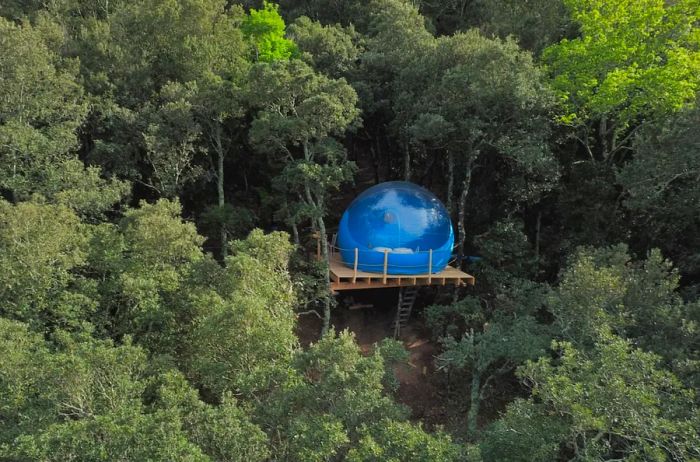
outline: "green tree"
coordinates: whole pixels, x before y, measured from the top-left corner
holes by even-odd
[[[142,112],[146,122],[146,129],[143,133],[146,153],[145,157],[151,169],[151,180],[146,183],[164,197],[172,198],[177,196],[185,185],[198,179],[203,173],[202,168],[195,163],[202,149],[197,140],[201,137],[201,128],[194,119],[192,99],[196,90],[177,83],[168,83],[161,89],[153,105],[147,105]]]
[[[154,353],[173,354],[181,342],[182,331],[187,325],[187,311],[180,309],[181,291],[185,290],[191,272],[205,257],[200,246],[204,240],[196,231],[194,224],[182,221],[180,203],[161,200],[154,204],[142,203],[140,208],[127,211],[118,225],[103,224],[96,232],[91,246],[90,265],[101,281],[98,288],[101,296],[100,317],[101,329],[116,339],[128,333],[139,343]]]
[[[700,134],[696,129],[700,121],[700,109],[696,108],[679,114],[663,123],[650,125],[641,130],[633,143],[634,157],[617,172],[617,180],[624,189],[623,202],[632,223],[632,240],[645,249],[657,247],[678,266],[683,275],[692,278],[700,272],[700,256],[697,251],[700,244],[696,242],[697,230],[700,225],[696,212],[700,206],[700,191],[697,179],[700,172],[700,160],[697,155],[700,144]]]
[[[479,17],[478,26],[485,34],[494,34],[504,38],[510,35],[514,36],[521,47],[538,55],[546,47],[574,34],[574,28],[564,1],[560,0],[530,0],[526,1],[510,0],[477,0],[471,5],[471,12],[476,11],[475,15]]]
[[[113,173],[138,181],[143,180],[159,194],[173,197],[184,184],[200,176],[204,168],[209,167],[208,179],[215,180],[217,206],[224,214],[226,202],[225,159],[242,159],[233,152],[243,135],[246,106],[242,100],[240,89],[248,70],[248,49],[240,28],[245,16],[241,8],[221,0],[206,1],[143,0],[122,5],[117,4],[110,14],[88,15],[72,32],[72,46],[81,58],[81,74],[95,102],[87,130],[88,158]],[[222,224],[219,228],[222,252],[224,256],[228,239],[226,227]],[[79,16],[90,7],[64,14],[70,18]],[[210,162],[195,157],[199,152],[207,152]]]
[[[279,371],[271,389],[259,403],[255,412],[256,419],[270,436],[274,452],[274,458],[278,460],[290,460],[321,461],[343,456],[350,445],[356,444],[362,424],[383,419],[402,420],[406,417],[406,410],[385,393],[384,382],[385,372],[385,360],[379,350],[366,357],[360,351],[352,335],[347,331],[337,335],[331,332],[305,351],[297,351],[290,367]]]
[[[361,431],[362,436],[357,445],[348,452],[347,458],[348,462],[375,462],[391,460],[410,462],[432,462],[474,460],[479,460],[475,457],[465,457],[461,447],[453,442],[449,435],[439,432],[432,434],[425,431],[420,427],[406,422],[383,420],[374,425],[365,426]]]
[[[4,96],[0,105],[0,138],[2,142],[2,167],[0,174],[1,187],[12,191],[20,198],[25,198],[33,192],[41,191],[45,170],[53,170],[63,161],[69,159],[77,144],[75,133],[86,113],[82,89],[77,80],[77,61],[62,59],[55,49],[60,46],[60,28],[46,20],[35,26],[28,24],[17,25],[2,18],[0,22],[0,54],[2,58],[0,91]]]
[[[561,102],[563,111],[560,121],[573,127],[590,160],[619,161],[624,154],[635,131],[646,121],[665,116],[694,103],[699,84],[700,58],[698,47],[700,40],[696,26],[700,12],[697,2],[691,0],[668,3],[661,0],[625,1],[567,0],[573,18],[580,26],[581,37],[564,40],[547,48],[541,56],[552,78],[552,83]]]
[[[638,2],[573,0],[565,2],[580,33],[578,37],[566,39],[544,50],[541,60],[549,74],[560,104],[558,117],[563,136],[561,154],[564,181],[555,208],[565,232],[553,234],[553,252],[573,253],[578,245],[610,245],[628,238],[635,239],[636,214],[625,210],[622,204],[624,197],[614,171],[635,157],[635,136],[648,125],[663,124],[663,120],[695,104],[700,62],[698,48],[697,19],[700,15],[696,1],[667,2],[653,0]]]
[[[185,356],[186,369],[218,399],[227,390],[251,398],[268,386],[269,377],[276,369],[289,363],[297,345],[294,329],[296,318],[293,310],[295,299],[287,267],[292,248],[288,241],[288,235],[281,233],[264,234],[259,230],[254,230],[247,239],[232,242],[232,255],[225,260],[226,268],[210,264],[193,290],[188,288],[183,295],[191,307],[189,311],[196,314],[192,327],[186,337],[187,345]]]
[[[97,308],[95,285],[82,274],[88,259],[88,242],[91,235],[89,227],[83,224],[75,213],[65,206],[26,202],[14,205],[0,199],[0,315],[28,323],[37,331],[50,333],[55,329],[78,330],[90,330],[90,320]]]
[[[315,70],[333,78],[344,77],[356,69],[361,50],[361,37],[353,26],[345,27],[338,25],[323,25],[306,17],[300,17],[289,26],[289,35],[299,49],[301,58],[314,68]]]
[[[212,44],[227,41],[223,31],[229,31],[237,25],[241,14],[240,9],[236,7],[228,9],[224,0],[203,1],[199,0],[139,0],[134,2],[117,3],[110,14],[93,17],[88,13],[73,33],[73,45],[78,51],[81,61],[81,73],[86,81],[86,89],[93,95],[103,97],[107,100],[98,100],[107,110],[111,99],[118,106],[136,110],[170,82],[191,82],[210,70],[209,62],[226,60],[223,51],[213,48]],[[80,6],[73,13],[77,16],[90,10]],[[234,57],[239,53],[235,47],[227,51]],[[236,40],[235,33],[231,39]]]
[[[264,460],[268,453],[265,435],[230,398],[216,408],[199,401],[197,394],[176,371],[165,372],[155,377],[149,375],[145,352],[127,341],[120,347],[108,342],[62,337],[58,351],[51,351],[38,334],[30,333],[24,325],[0,318],[0,344],[5,352],[12,352],[0,359],[0,414],[4,418],[0,430],[0,460],[43,460],[47,461],[80,460],[102,461],[117,460],[187,460],[191,461],[228,460]],[[143,399],[152,396],[149,403]]]
[[[298,350],[289,368],[278,370],[275,380],[270,382],[272,386],[255,410],[256,419],[269,435],[273,449],[273,457],[277,460],[302,461],[322,461],[339,459],[357,461],[390,460],[462,460],[463,449],[444,433],[430,434],[419,425],[406,421],[407,410],[389,397],[386,378],[397,355],[396,348],[404,348],[397,342],[377,346],[371,355],[361,353],[351,333],[346,331],[337,335],[333,333],[323,337],[306,351]]]
[[[218,222],[222,258],[227,257],[231,206],[226,197],[226,161],[235,160],[238,166],[245,165],[244,160],[246,158],[240,150],[247,126],[244,119],[249,109],[245,96],[245,88],[251,63],[247,57],[246,41],[240,27],[244,18],[242,13],[234,9],[218,20],[210,36],[199,41],[198,47],[205,52],[202,57],[206,59],[201,66],[200,73],[196,81],[198,90],[193,99],[193,108],[195,112],[195,120],[200,124],[208,146],[211,176],[215,179],[217,200],[216,207],[209,211],[208,216]]]
[[[338,7],[359,10],[356,20],[351,21],[363,35],[362,47],[357,70],[350,73],[347,77],[358,95],[358,104],[362,111],[364,125],[351,139],[352,144],[369,153],[374,172],[374,180],[378,183],[382,178],[395,179],[396,161],[400,159],[398,143],[394,136],[387,136],[387,128],[394,117],[392,105],[395,81],[400,72],[411,64],[433,40],[433,36],[426,28],[425,19],[420,14],[416,6],[402,0],[377,0],[364,4],[344,3]],[[386,163],[386,173],[382,176],[381,169],[382,163]]]
[[[254,61],[270,62],[288,59],[296,52],[296,47],[293,41],[285,38],[285,32],[286,26],[284,20],[278,12],[279,8],[276,4],[269,2],[263,0],[263,8],[259,10],[251,9],[242,24],[241,29],[244,35],[249,39],[253,46],[254,52]]]
[[[41,2],[37,1],[31,1],[27,2],[19,0],[11,0],[4,3],[0,8],[0,15],[8,19],[14,20],[26,18],[30,14],[34,13],[41,8]]]
[[[513,402],[509,403],[505,412],[482,433],[482,437],[478,443],[484,461],[506,460],[516,462],[540,462],[560,460],[561,448],[560,443],[566,439],[569,431],[566,416],[547,413],[547,409],[530,399],[516,398]]]
[[[412,143],[417,143],[433,156],[441,156],[447,163],[447,202],[451,209],[455,181],[460,180],[457,208],[458,243],[463,256],[466,237],[467,200],[473,188],[473,173],[479,169],[477,184],[486,182],[492,175],[500,177],[496,186],[506,198],[506,210],[518,203],[534,202],[558,180],[558,168],[547,144],[549,130],[547,120],[549,110],[553,101],[544,83],[543,76],[532,60],[531,55],[519,49],[514,42],[489,39],[474,31],[437,39],[415,65],[404,68],[397,84],[395,110],[397,117],[394,123],[400,134]],[[502,167],[487,170],[497,165]]]
[[[260,151],[281,157],[284,166],[277,179],[292,200],[300,202],[304,209],[303,214],[319,232],[323,261],[327,263],[329,256],[325,218],[327,211],[329,193],[351,179],[354,172],[354,164],[347,161],[343,147],[332,136],[342,136],[358,118],[359,112],[355,105],[357,101],[356,92],[342,79],[334,80],[314,72],[309,66],[298,60],[256,65],[252,70],[250,98],[254,105],[260,108],[250,130],[250,142]],[[330,324],[330,275],[326,267],[324,278],[329,289],[324,306],[323,333],[327,332]]]
[[[48,367],[49,352],[40,334],[30,331],[26,324],[0,317],[0,345],[4,353],[0,358],[0,428],[0,458],[5,457],[1,454],[7,444],[27,431],[38,431],[52,421],[50,413],[52,403],[44,395],[46,391],[46,382],[52,371]]]
[[[586,353],[566,342],[553,344],[554,348],[560,350],[560,357],[554,361],[544,358],[523,367],[520,372],[524,380],[531,385],[533,398],[510,405],[503,418],[493,425],[481,446],[484,457],[488,460],[554,460],[559,453],[574,460],[609,460],[613,458],[629,460],[691,460],[700,456],[700,448],[697,443],[697,415],[693,415],[693,391],[683,388],[672,374],[657,367],[659,357],[632,347],[628,341],[609,335],[601,337],[593,349]]]
[[[347,26],[361,22],[366,21],[366,14],[367,2],[359,0],[279,0],[281,10],[287,18],[298,18],[302,16],[308,17],[325,25],[336,24],[341,24]]]
[[[577,460],[608,460],[613,457],[646,460],[690,460],[698,456],[697,435],[697,406],[693,391],[697,386],[697,365],[696,304],[683,302],[677,293],[678,276],[657,251],[651,252],[645,261],[633,261],[624,245],[610,248],[578,250],[563,273],[559,285],[547,295],[546,305],[554,319],[553,326],[564,340],[553,343],[556,359],[543,357],[520,368],[519,375],[532,390],[532,397],[510,403],[505,414],[486,431],[480,445],[485,460],[550,460],[565,458]]]
[[[469,436],[475,439],[478,429],[477,422],[480,406],[489,390],[490,383],[506,373],[514,371],[516,367],[528,360],[537,358],[544,354],[551,338],[548,327],[536,322],[535,313],[541,306],[543,300],[542,289],[531,283],[526,284],[519,286],[515,284],[508,285],[494,302],[493,312],[490,316],[482,307],[479,301],[468,297],[457,303],[473,310],[469,316],[467,325],[469,330],[460,337],[449,335],[442,339],[444,350],[437,359],[438,367],[443,369],[468,370],[471,376],[468,394],[470,403],[467,418],[467,428]],[[439,308],[433,307],[433,312]]]
[[[562,336],[578,348],[584,349],[595,343],[601,334],[610,330],[624,338],[630,339],[643,349],[660,355],[673,370],[691,386],[697,386],[697,371],[693,372],[698,363],[697,324],[697,303],[685,303],[677,292],[679,285],[679,275],[657,250],[651,252],[645,261],[632,261],[625,246],[597,250],[587,249],[581,250],[574,258],[562,276],[561,283],[547,304],[555,317],[555,323]]]
[[[65,203],[84,215],[97,216],[121,200],[128,190],[127,184],[119,182],[109,182],[100,178],[100,171],[95,168],[85,169],[75,153],[78,146],[77,131],[85,117],[87,108],[82,88],[78,82],[77,60],[63,58],[58,52],[63,44],[62,30],[42,15],[34,26],[27,23],[17,25],[0,17],[0,94],[4,95],[0,104],[0,187],[8,192],[13,200],[27,200],[32,194],[41,193],[53,202]]]
[[[135,2],[109,1],[90,2],[69,0],[49,3],[47,8],[52,17],[63,25],[67,39],[66,49],[79,58],[81,80],[89,95],[91,112],[82,130],[83,147],[89,161],[103,167],[106,172],[135,181],[147,176],[149,161],[142,133],[147,132],[149,122],[144,114],[140,114],[145,105],[161,100],[159,94],[164,86],[174,83],[184,84],[195,80],[209,70],[208,63],[221,58],[222,52],[215,52],[210,45],[219,30],[229,30],[241,13],[238,8],[226,9],[225,1],[206,1],[140,0]],[[233,46],[228,52],[235,55]]]
[[[169,370],[156,378],[150,389],[154,389],[154,400],[150,407],[158,411],[178,416],[188,440],[199,447],[211,461],[229,461],[240,462],[268,460],[270,453],[267,437],[260,427],[252,422],[246,405],[236,400],[231,394],[223,394],[220,404],[213,406],[205,403],[200,400],[198,391],[191,386],[179,372]]]

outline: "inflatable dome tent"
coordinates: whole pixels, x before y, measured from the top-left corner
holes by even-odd
[[[454,234],[449,214],[444,206],[436,196],[427,190],[410,182],[396,181],[378,184],[366,190],[355,199],[343,214],[339,227],[337,243],[343,264],[353,269],[357,249],[357,269],[366,272],[383,273],[385,253],[387,256],[387,274],[400,275],[434,274],[442,271],[450,260],[454,243]]]

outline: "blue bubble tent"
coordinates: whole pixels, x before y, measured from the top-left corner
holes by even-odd
[[[350,205],[341,218],[337,238],[337,249],[345,266],[364,272],[397,275],[437,274],[444,270],[451,258],[454,244],[454,234],[450,216],[442,202],[431,192],[410,182],[392,181],[376,185],[361,193]]]

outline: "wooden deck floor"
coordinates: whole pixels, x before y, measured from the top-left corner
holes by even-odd
[[[352,290],[372,288],[380,288],[453,284],[458,286],[467,284],[472,285],[476,282],[474,277],[448,265],[441,273],[413,275],[394,275],[359,271],[355,273],[353,269],[346,266],[342,263],[339,254],[335,253],[330,256],[330,266],[331,284],[333,291]]]

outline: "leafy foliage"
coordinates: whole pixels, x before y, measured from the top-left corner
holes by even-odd
[[[157,106],[144,108],[144,116],[148,122],[147,128],[143,135],[146,148],[146,158],[153,171],[153,180],[150,185],[155,188],[165,197],[172,197],[181,191],[186,183],[196,180],[202,173],[201,168],[194,163],[198,152],[197,139],[201,134],[201,129],[194,119],[192,102],[194,91],[176,83],[165,84],[160,92]]]
[[[446,309],[448,316],[459,312],[463,324],[451,324],[444,328],[448,335],[441,338],[444,350],[437,359],[438,367],[449,370],[466,369],[471,376],[469,388],[469,408],[467,423],[469,435],[474,439],[478,430],[477,420],[481,403],[485,398],[491,382],[501,376],[512,371],[527,360],[534,359],[544,354],[551,337],[549,328],[538,322],[535,315],[542,302],[542,289],[531,283],[527,284],[510,283],[502,293],[497,294],[494,300],[493,312],[490,313],[482,307],[478,300],[468,297]],[[443,311],[438,307],[431,307],[434,324],[436,312]],[[467,317],[463,314],[466,307],[471,308]]]
[[[346,460],[354,462],[367,462],[385,460],[420,461],[450,461],[465,460],[460,447],[452,443],[448,435],[439,433],[435,435],[431,435],[418,428],[405,423],[386,421],[377,422],[374,432],[366,429],[358,447],[351,450]]]
[[[213,289],[190,295],[191,311],[197,313],[188,340],[187,367],[201,384],[206,386],[216,397],[229,390],[249,395],[266,386],[266,377],[278,362],[283,364],[289,361],[297,343],[294,333],[293,290],[286,270],[291,247],[286,236],[280,233],[265,235],[258,230],[252,232],[246,240],[233,243],[233,254],[227,258],[226,269],[211,264],[206,278],[215,283]]]
[[[280,15],[276,4],[265,1],[263,3],[263,9],[259,10],[251,9],[248,15],[241,25],[241,29],[244,35],[250,39],[253,44],[256,61],[270,62],[278,60],[282,60],[290,58],[296,51],[295,43],[284,37],[286,27],[284,21]]]
[[[6,0],[0,12],[0,460],[325,461],[700,460],[698,408],[699,368],[698,147],[699,17],[697,0],[442,0],[299,0],[281,2],[206,0]],[[340,214],[352,197],[373,183],[401,178],[422,184],[444,199],[459,233],[459,264],[477,277],[474,287],[423,290],[416,306],[432,333],[434,368],[424,364],[416,381],[405,380],[420,350],[405,350],[403,338],[360,347],[351,332],[334,333],[328,244]],[[322,312],[322,338],[308,346],[309,323],[297,323],[298,315]],[[424,412],[405,407],[425,384]]]
[[[78,81],[76,60],[63,58],[58,51],[63,44],[60,27],[42,18],[35,27],[29,24],[16,25],[0,17],[0,94],[4,95],[0,104],[0,187],[8,191],[15,200],[26,200],[33,194],[41,194],[55,202],[68,204],[81,213],[96,215],[118,203],[128,190],[127,184],[119,182],[108,182],[102,179],[98,169],[84,167],[75,154],[78,144],[76,131],[85,118],[87,106],[83,98],[83,91]]]
[[[656,368],[657,356],[634,348],[625,340],[611,336],[602,339],[590,353],[581,352],[567,342],[554,344],[554,348],[561,348],[561,356],[556,365],[543,358],[522,368],[521,374],[532,386],[533,399],[526,402],[520,401],[508,409],[503,420],[493,426],[482,450],[487,457],[524,460],[517,450],[527,447],[535,457],[525,460],[551,460],[561,449],[583,460],[606,460],[611,457],[623,457],[662,460],[669,458],[679,460],[697,458],[698,450],[694,418],[687,411],[693,400],[692,391],[683,388],[672,374]],[[509,432],[514,436],[504,438],[504,432]],[[538,422],[532,427],[530,421]]]
[[[27,202],[14,205],[0,200],[0,303],[2,316],[31,324],[38,331],[49,331],[56,329],[81,330],[90,328],[87,324],[96,309],[94,285],[80,274],[80,269],[86,265],[88,257],[87,244],[90,238],[90,231],[73,211],[64,206]]]
[[[655,118],[679,110],[694,102],[699,83],[697,77],[700,64],[697,47],[699,38],[694,23],[698,14],[697,3],[693,1],[681,1],[668,4],[659,0],[606,2],[586,0],[570,0],[565,3],[571,9],[573,19],[580,24],[581,36],[571,40],[565,39],[543,51],[543,58],[553,76],[553,84],[563,104],[562,122],[579,125],[600,122],[599,132],[603,157],[607,157],[625,143],[623,135],[643,117]]]
[[[575,345],[583,348],[594,343],[610,331],[633,340],[645,350],[655,352],[670,363],[677,362],[678,372],[683,375],[689,370],[680,363],[697,363],[696,321],[697,313],[696,303],[684,303],[677,293],[678,283],[677,271],[654,250],[644,262],[631,262],[624,245],[609,249],[581,251],[564,274],[560,286],[550,302],[550,306],[562,335]],[[691,373],[689,384],[695,384]]]
[[[539,0],[524,2],[513,0],[493,0],[489,1],[479,0],[473,5],[481,19],[479,27],[487,33],[493,33],[503,38],[510,35],[516,37],[521,47],[539,54],[546,47],[572,34],[572,19],[567,13],[565,2],[560,0]]]
[[[289,26],[289,34],[293,41],[298,46],[304,60],[310,64],[313,68],[331,77],[336,78],[346,75],[355,68],[361,51],[360,36],[352,25],[346,28],[336,25],[325,25],[313,21],[306,17],[301,17]]]
[[[405,421],[406,410],[385,394],[385,377],[396,355],[388,354],[388,342],[369,356],[362,355],[351,334],[346,331],[337,335],[329,334],[305,351],[297,350],[287,367],[276,368],[262,401],[258,401],[254,414],[259,425],[268,433],[273,449],[272,457],[278,460],[320,461],[339,457],[354,460],[370,460],[365,447],[374,439],[396,446],[390,450],[398,457],[429,455],[433,457],[451,456],[456,458],[461,449],[445,435],[432,436],[418,426]],[[425,441],[429,444],[428,448],[419,448]],[[382,422],[376,425],[365,425],[366,422]],[[387,428],[395,429],[387,434]]]
[[[700,136],[695,128],[700,120],[700,109],[694,109],[680,114],[661,125],[649,127],[641,131],[634,143],[636,157],[618,171],[618,180],[626,192],[624,202],[634,222],[634,234],[644,247],[658,247],[686,274],[696,274],[700,268],[700,261],[694,241],[698,224],[697,212],[700,195],[696,179],[699,171],[697,151],[700,146]]]
[[[148,376],[146,357],[143,351],[127,342],[120,347],[107,342],[73,342],[70,338],[60,351],[52,353],[38,336],[29,332],[24,325],[0,319],[0,335],[4,351],[13,350],[13,354],[0,362],[1,386],[10,392],[2,395],[2,421],[15,424],[4,426],[0,436],[0,457],[16,460],[65,460],[78,457],[83,460],[113,460],[118,457],[127,460],[264,460],[267,454],[264,435],[231,400],[214,409],[198,400],[196,393],[177,372],[167,372],[153,382]],[[150,387],[155,389],[157,397],[151,404],[141,399]],[[221,437],[228,443],[220,444],[213,436]],[[43,383],[36,382],[40,377]]]

